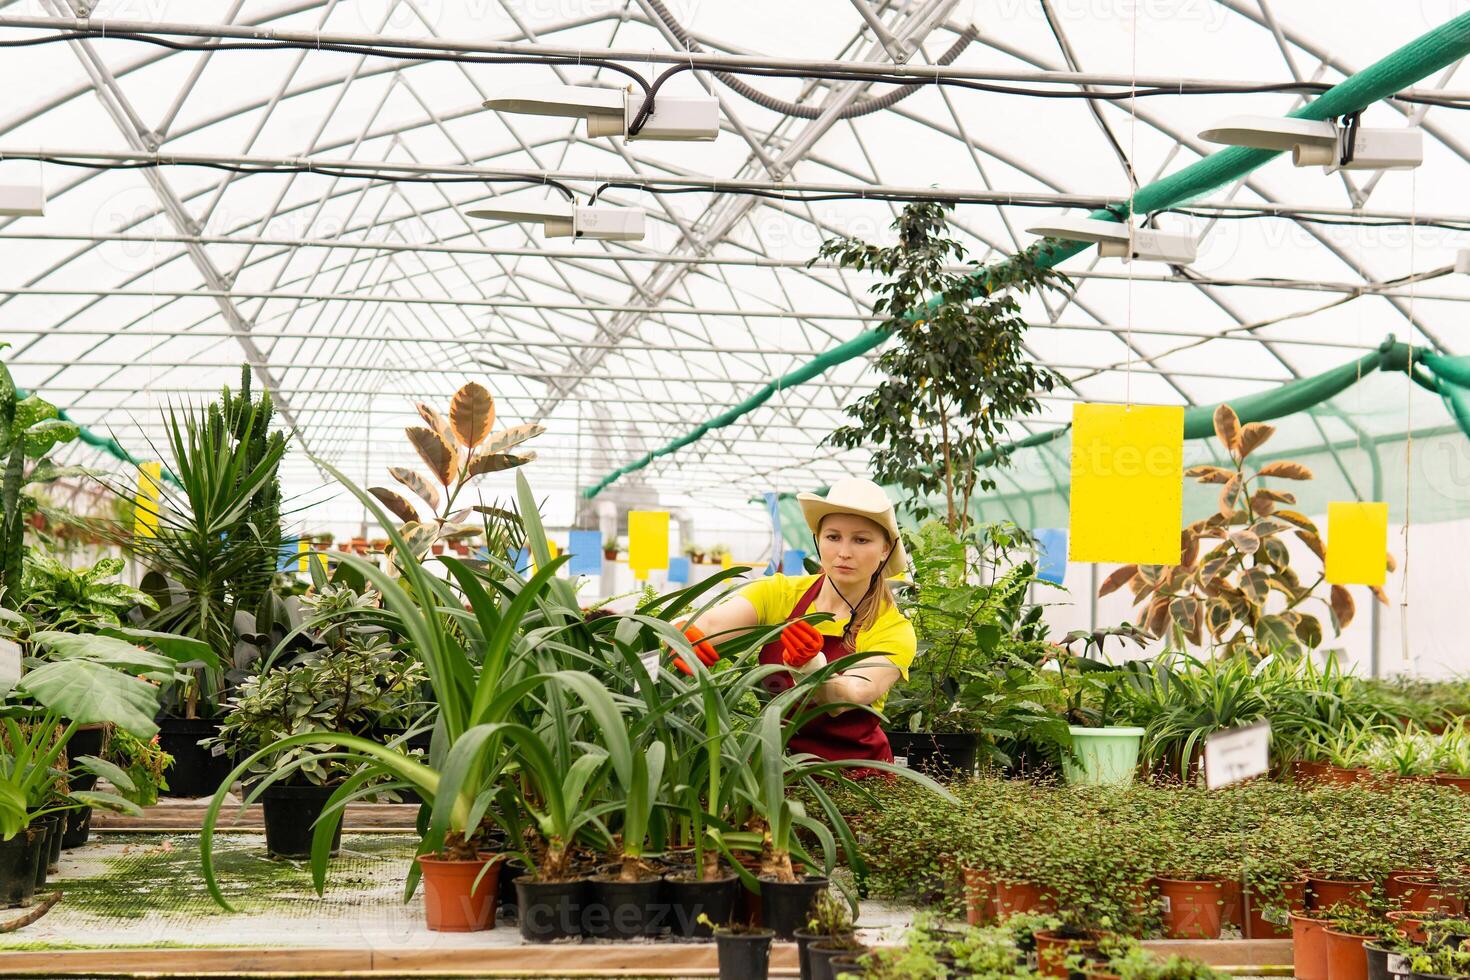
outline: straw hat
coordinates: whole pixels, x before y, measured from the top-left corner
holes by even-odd
[[[859,478],[847,478],[833,484],[825,497],[805,492],[796,495],[809,527],[814,535],[818,532],[822,519],[831,514],[851,514],[873,521],[886,530],[894,546],[883,571],[885,578],[903,574],[907,568],[907,559],[892,502],[882,488],[872,481]]]

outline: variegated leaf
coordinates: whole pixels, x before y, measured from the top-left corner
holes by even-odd
[[[1329,605],[1334,632],[1339,635],[1352,621],[1355,615],[1356,605],[1348,589],[1341,585],[1331,585]]]
[[[1240,423],[1237,415],[1229,405],[1221,403],[1215,411],[1213,417],[1214,428],[1217,436],[1228,453],[1235,457],[1238,452],[1240,436]]]
[[[474,458],[469,465],[468,476],[475,476],[502,471],[532,462],[537,457],[533,451],[523,455],[501,453],[488,455],[482,454]]]
[[[1243,460],[1268,440],[1276,431],[1275,427],[1264,423],[1248,423],[1241,428],[1239,436],[1239,458]]]
[[[1282,510],[1278,509],[1271,515],[1275,519],[1288,522],[1304,530],[1315,534],[1319,533],[1316,525],[1311,519],[1295,510]]]
[[[1181,537],[1181,558],[1180,565],[1186,569],[1193,569],[1198,559],[1200,548],[1200,538],[1189,530],[1184,530]]]
[[[1252,511],[1259,516],[1265,516],[1271,514],[1277,503],[1295,504],[1296,500],[1293,494],[1267,489],[1260,489],[1252,494],[1250,503]]]
[[[1380,603],[1386,606],[1390,603],[1385,591],[1379,586],[1368,586],[1370,590]]]
[[[1188,596],[1172,599],[1170,606],[1170,616],[1185,634],[1191,643],[1200,644],[1201,620],[1199,600]]]
[[[1319,559],[1325,562],[1325,549],[1319,536],[1314,532],[1302,530],[1295,531],[1295,533]]]
[[[1218,510],[1221,516],[1228,518],[1235,514],[1235,499],[1240,490],[1240,479],[1238,474],[1234,474],[1227,481],[1220,492],[1218,500]]]
[[[1130,564],[1121,567],[1108,575],[1099,587],[1098,597],[1106,596],[1121,587],[1132,579],[1138,571],[1138,565]]]
[[[425,403],[418,403],[416,407],[421,417],[429,427],[441,437],[447,445],[453,445],[453,436],[448,423],[434,408]]]
[[[406,428],[406,434],[420,456],[444,486],[448,487],[454,478],[455,462],[455,453],[439,434],[429,429],[414,426]]]
[[[406,467],[389,467],[389,474],[417,495],[429,505],[430,509],[437,512],[440,502],[440,495],[438,489],[420,474]]]
[[[1250,530],[1260,537],[1268,537],[1290,529],[1290,525],[1280,521],[1265,519],[1261,519],[1252,524]]]
[[[495,414],[493,397],[489,391],[477,383],[471,382],[461,387],[454,396],[450,408],[450,420],[453,433],[460,444],[471,450],[478,446],[491,432]]]
[[[1391,573],[1397,571],[1397,561],[1391,553],[1386,553],[1386,570]]]
[[[380,487],[371,487],[367,490],[404,523],[416,522],[419,518],[415,508],[409,501],[395,491]]]
[[[1288,461],[1274,461],[1265,465],[1258,470],[1258,476],[1265,477],[1272,477],[1302,481],[1314,479],[1312,471],[1307,467],[1299,463]]]
[[[1254,567],[1245,571],[1240,577],[1239,583],[1242,590],[1251,601],[1258,603],[1264,601],[1270,590],[1271,577],[1270,570],[1264,567]]]
[[[1261,544],[1259,536],[1249,530],[1239,530],[1230,534],[1229,540],[1238,550],[1245,554],[1255,554]]]
[[[1202,484],[1224,484],[1235,475],[1235,471],[1221,467],[1210,465],[1200,465],[1188,468],[1183,475],[1187,478],[1193,478]]]
[[[520,444],[545,432],[545,426],[535,423],[530,423],[506,429],[489,437],[482,449],[480,455],[484,456],[504,453]]]
[[[1261,553],[1267,562],[1279,570],[1287,567],[1290,560],[1288,548],[1279,538],[1273,536],[1263,539]]]
[[[1169,612],[1171,599],[1166,596],[1158,596],[1151,603],[1148,610],[1146,622],[1147,632],[1156,637],[1160,637],[1164,635],[1169,623]]]
[[[1321,645],[1323,637],[1321,623],[1315,616],[1302,615],[1295,626],[1295,631],[1303,646],[1309,649],[1315,649]]]

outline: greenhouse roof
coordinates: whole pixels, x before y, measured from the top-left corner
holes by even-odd
[[[1027,304],[1029,350],[1070,380],[1012,433],[1017,440],[1066,425],[1078,400],[1199,406],[1269,390],[1358,360],[1389,337],[1450,356],[1470,353],[1457,329],[1470,278],[1453,272],[1457,251],[1470,246],[1470,85],[1456,86],[1468,28],[1453,2],[1407,3],[1390,18],[1368,0],[1192,0],[1179,4],[840,0],[750,3],[197,0],[136,4],[0,0],[0,86],[12,95],[0,119],[0,184],[45,183],[46,215],[0,219],[0,332],[17,384],[42,394],[100,437],[71,451],[82,462],[108,463],[107,437],[140,459],[155,456],[166,407],[211,396],[248,362],[298,439],[284,475],[297,492],[323,482],[309,454],[367,481],[411,453],[401,434],[419,400],[441,405],[468,378],[489,386],[505,423],[544,420],[536,489],[554,493],[620,484],[716,506],[741,505],[753,492],[800,489],[865,471],[866,456],[822,445],[849,401],[875,384],[871,276],[808,263],[826,237],[848,234],[880,241],[905,200],[932,195],[956,201],[952,225],[975,259],[995,262],[1031,244],[1038,220],[1091,213],[1221,150],[1197,134],[1232,114],[1284,116],[1439,27],[1438,62],[1362,112],[1363,127],[1423,127],[1424,164],[1416,170],[1324,173],[1281,156],[1155,214],[1160,226],[1198,239],[1199,257],[1189,264],[1123,263],[1089,250],[1060,263],[1076,290]],[[488,111],[481,103],[519,85],[620,85],[679,67],[659,94],[718,96],[721,133],[712,143],[589,138],[581,121]],[[489,199],[560,201],[555,187],[648,212],[645,239],[619,242],[543,238],[539,226],[473,218],[465,212]],[[1453,421],[1398,372],[1381,377],[1353,427],[1319,420],[1293,428],[1304,444],[1379,437]],[[801,370],[837,347],[845,354],[820,372]]]

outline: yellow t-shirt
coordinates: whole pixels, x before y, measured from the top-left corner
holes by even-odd
[[[912,625],[898,608],[890,605],[881,612],[872,627],[859,633],[855,639],[857,653],[885,656],[892,662],[904,680],[908,679],[909,668],[916,654],[916,636]],[[750,602],[755,607],[760,625],[767,626],[786,621],[801,598],[817,580],[817,575],[793,576],[775,574],[751,582],[736,593]],[[844,616],[815,626],[823,635],[840,636],[851,616]],[[881,711],[882,700],[873,705]]]

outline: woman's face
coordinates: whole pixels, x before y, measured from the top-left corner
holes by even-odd
[[[846,587],[851,586],[861,590],[866,588],[872,577],[886,561],[891,545],[885,530],[874,521],[853,515],[833,514],[822,520],[818,534],[819,556],[824,573],[838,586],[847,591]]]

